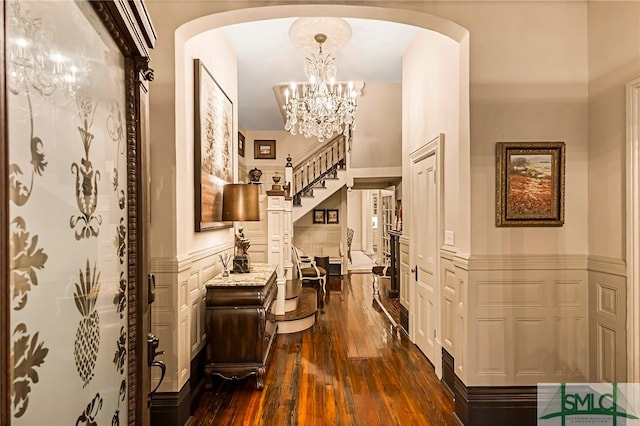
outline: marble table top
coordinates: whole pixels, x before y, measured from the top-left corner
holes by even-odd
[[[222,277],[222,272],[213,278],[205,283],[205,287],[260,287],[265,285],[270,277],[275,271],[278,265],[274,265],[259,263],[252,263],[250,266],[250,273],[232,273],[230,272],[228,277]]]

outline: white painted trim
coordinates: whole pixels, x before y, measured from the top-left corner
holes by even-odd
[[[440,254],[442,258],[452,260],[460,263],[461,259],[466,259],[465,265],[458,265],[467,271],[500,270],[586,270],[624,277],[627,273],[626,263],[621,259],[599,256],[557,254],[537,255],[474,255],[465,257],[464,254],[443,247]]]
[[[627,222],[626,226],[627,284],[627,373],[628,383],[640,383],[640,218],[640,129],[640,77],[628,83],[626,88],[627,106],[627,147],[626,210]]]
[[[626,262],[621,259],[599,256],[590,255],[588,258],[588,270],[590,271],[604,273],[610,275],[614,275],[623,277],[627,277],[627,269]]]
[[[447,260],[453,261],[455,256],[457,252],[454,247],[446,245],[445,245],[440,248],[440,257]]]
[[[278,321],[277,334],[289,334],[298,332],[303,331],[311,327],[315,324],[316,318],[316,314],[314,313],[306,317],[296,320],[282,321]]]
[[[180,273],[190,268],[190,265],[205,258],[213,256],[228,250],[233,250],[233,244],[226,241],[225,243],[212,246],[205,249],[182,255],[175,257],[153,257],[151,260],[151,272],[162,273]],[[218,259],[214,257],[212,264],[217,263]]]
[[[410,160],[411,180],[414,175],[414,164],[432,155],[436,155],[436,210],[437,214],[436,223],[437,247],[442,247],[443,243],[444,221],[444,193],[443,189],[444,179],[444,148],[445,136],[443,132],[408,155]],[[442,344],[440,340],[442,334],[440,289],[441,285],[440,279],[440,256],[435,257],[434,283],[436,306],[436,322],[435,355],[437,359],[431,360],[438,378],[442,378],[442,363],[439,358],[442,351]],[[412,278],[409,295],[409,322],[410,340],[415,343],[415,296],[415,281]],[[409,251],[410,267],[415,267],[416,263],[414,245],[409,244]],[[412,223],[409,229],[414,233],[416,229],[415,221],[420,219],[412,213]],[[408,194],[412,194],[411,181]],[[409,239],[416,236],[410,234]]]
[[[548,254],[546,255],[471,255],[468,259],[468,264],[466,269],[470,271],[480,271],[487,270],[491,271],[500,270],[588,270],[588,255],[580,255]]]

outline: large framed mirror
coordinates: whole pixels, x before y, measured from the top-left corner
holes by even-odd
[[[141,204],[145,152],[143,104],[149,78],[147,49],[153,46],[152,26],[141,2],[64,2],[7,0],[2,5],[3,42],[2,51],[4,69],[0,81],[2,131],[0,156],[2,193],[0,212],[2,307],[0,352],[2,356],[2,425],[51,424],[51,418],[62,424],[133,424],[144,421],[145,409],[139,402],[141,389],[148,389],[146,367],[140,360],[149,327],[137,296],[144,293],[146,263],[143,249],[147,217]]]

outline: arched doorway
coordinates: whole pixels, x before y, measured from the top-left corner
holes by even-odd
[[[152,166],[152,181],[164,183],[174,204],[168,208],[159,197],[153,197],[154,220],[151,239],[155,251],[152,255],[156,267],[167,271],[165,292],[160,294],[170,294],[170,299],[158,304],[164,311],[155,316],[159,335],[167,352],[167,377],[161,390],[167,392],[179,392],[189,377],[190,350],[197,350],[197,345],[188,345],[190,332],[189,324],[195,324],[191,312],[182,308],[191,302],[182,290],[175,289],[175,285],[186,287],[191,275],[179,275],[192,267],[181,261],[195,253],[206,253],[213,246],[225,246],[230,240],[230,234],[226,231],[195,235],[191,224],[193,199],[189,193],[193,172],[192,155],[182,144],[192,139],[191,109],[189,93],[192,78],[186,62],[192,60],[186,48],[187,43],[199,34],[229,25],[256,20],[306,16],[335,16],[382,20],[412,25],[439,33],[456,43],[460,67],[458,85],[460,89],[456,120],[458,137],[451,140],[452,152],[461,154],[462,162],[469,160],[469,86],[468,75],[469,53],[468,32],[457,24],[436,16],[407,10],[357,6],[317,5],[285,5],[233,10],[200,16],[207,10],[175,11],[176,17],[164,17],[164,36],[173,42],[173,47],[153,58],[154,64],[160,64],[163,70],[157,68],[156,91],[151,94],[151,118],[155,124],[152,130],[152,139],[162,159]],[[461,193],[468,192],[470,167],[468,163],[449,168],[456,176],[452,181],[467,187],[459,192],[452,186],[447,189]],[[429,140],[423,135],[414,133],[408,141],[403,140],[403,155],[412,151]],[[413,111],[414,115],[404,126],[411,126],[411,120],[420,121],[419,111]],[[457,207],[462,211],[469,211],[468,205],[458,203]],[[408,210],[410,197],[406,196],[402,206]],[[470,237],[461,233],[458,237],[461,242]],[[411,194],[408,185],[402,191]],[[156,6],[150,8],[152,15]],[[180,324],[175,332],[175,324]],[[175,352],[169,348],[179,348]],[[442,365],[437,361],[437,369]]]

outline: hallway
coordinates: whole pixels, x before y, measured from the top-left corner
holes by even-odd
[[[263,391],[256,391],[254,377],[238,382],[228,382],[214,378],[214,392],[205,391],[190,425],[439,425],[457,425],[452,415],[454,407],[452,398],[434,374],[433,367],[403,333],[400,340],[390,332],[390,324],[372,301],[371,278],[370,274],[356,274],[344,278],[343,292],[329,292],[324,309],[319,314],[316,325],[304,332],[278,336],[269,362]]]

